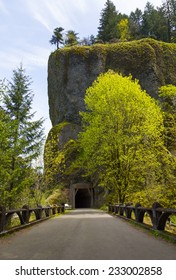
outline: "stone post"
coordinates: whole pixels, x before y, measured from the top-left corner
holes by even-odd
[[[30,216],[29,207],[28,205],[25,205],[21,208],[26,210],[24,211],[22,211],[22,215],[23,223],[25,224],[29,223]]]
[[[156,229],[158,229],[159,221],[159,219],[162,214],[162,212],[158,212],[157,209],[158,208],[162,208],[161,204],[157,202],[155,202],[154,204],[153,202],[152,209],[152,215],[153,213],[152,218],[153,228]]]

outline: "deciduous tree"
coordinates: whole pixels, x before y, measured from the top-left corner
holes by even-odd
[[[99,175],[99,184],[108,188],[120,203],[124,202],[127,194],[140,190],[147,186],[152,186],[158,179],[160,175],[161,167],[159,160],[164,144],[162,137],[163,129],[163,121],[160,109],[152,98],[143,91],[141,89],[137,81],[133,81],[131,77],[123,77],[111,71],[101,75],[86,92],[85,101],[87,111],[81,113],[83,120],[83,132],[79,134],[80,156],[76,164],[85,167],[87,176]]]
[[[165,144],[169,151],[174,153],[175,155],[176,153],[176,86],[172,85],[165,85],[167,86],[162,86],[159,91],[160,101],[160,105],[162,109],[164,121],[165,133]]]
[[[129,23],[128,19],[123,19],[118,23],[117,27],[119,31],[120,40],[122,41],[126,41],[130,38],[129,29]]]

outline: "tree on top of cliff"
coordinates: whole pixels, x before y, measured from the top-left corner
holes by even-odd
[[[117,25],[124,16],[116,11],[116,8],[112,1],[108,0],[107,1],[105,4],[105,8],[101,11],[100,25],[98,28],[98,36],[97,36],[99,40],[103,40],[104,42],[108,42],[113,39],[116,38],[118,38],[118,32]]]
[[[54,34],[52,36],[51,40],[49,42],[52,44],[56,45],[58,50],[59,46],[59,44],[63,44],[63,38],[62,31],[65,30],[61,27],[57,28],[55,28],[53,32]]]
[[[166,19],[167,17],[168,30],[169,42],[176,42],[176,0],[167,0],[163,3],[163,8],[165,13]]]
[[[142,21],[143,14],[141,10],[137,8],[133,13],[132,11],[129,17],[129,23],[130,33],[131,37],[135,39],[139,39],[141,37],[141,33]]]
[[[117,26],[119,31],[120,36],[120,40],[122,41],[126,41],[130,38],[129,29],[129,23],[128,19],[122,19]]]
[[[78,33],[74,32],[76,31],[70,30],[68,32],[67,30],[65,42],[65,46],[71,46],[76,45],[78,44],[79,36],[78,38]]]
[[[167,21],[164,15],[164,12],[162,8],[159,8],[155,9],[153,5],[149,2],[146,3],[148,4],[146,4],[142,18],[142,26],[141,31],[143,36],[146,37],[151,37],[158,40],[168,41],[168,34]]]

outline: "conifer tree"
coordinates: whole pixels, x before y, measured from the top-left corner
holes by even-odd
[[[76,45],[78,44],[79,36],[78,38],[78,33],[77,33],[74,31],[72,30],[68,30],[70,31],[67,31],[66,35],[65,44],[67,46],[71,46]]]
[[[57,28],[55,28],[53,32],[55,34],[53,34],[51,39],[50,42],[52,44],[56,45],[58,50],[59,46],[59,44],[63,44],[63,38],[62,31],[65,30],[61,27]]]
[[[6,171],[6,186],[2,186],[1,191],[6,201],[6,205],[10,207],[14,206],[16,199],[18,202],[20,194],[27,185],[30,184],[30,170],[32,161],[38,157],[40,153],[44,138],[43,125],[44,119],[40,119],[35,121],[33,119],[35,113],[31,113],[33,97],[33,94],[30,88],[31,82],[30,78],[25,75],[25,71],[21,65],[18,69],[13,71],[13,76],[12,81],[7,84],[3,94],[3,109],[8,120],[7,122],[9,129],[6,139],[6,149],[3,151],[6,155],[6,159],[4,164],[4,168]]]
[[[166,0],[163,4],[164,12],[165,10],[165,15],[167,19],[168,28],[168,32],[169,42],[176,42],[176,0]]]
[[[105,4],[105,8],[101,11],[100,25],[98,28],[98,36],[97,36],[99,40],[104,40],[102,41],[107,42],[111,40],[112,39],[117,38],[117,22],[118,20],[116,8],[114,4],[109,0],[107,0]]]

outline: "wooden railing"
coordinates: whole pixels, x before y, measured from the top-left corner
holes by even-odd
[[[12,230],[21,228],[23,226],[31,224],[35,222],[43,220],[49,218],[49,217],[58,213],[63,213],[65,210],[64,206],[53,206],[55,207],[48,206],[44,207],[40,205],[39,205],[35,208],[31,208],[27,205],[24,205],[23,207],[19,209],[15,209],[6,211],[6,207],[0,206],[0,233],[4,233],[8,232]],[[19,220],[19,225],[14,227],[12,222],[11,224],[10,222],[15,215],[15,218]],[[34,213],[32,221],[31,220],[32,213]],[[12,224],[12,226],[11,227],[8,225]]]
[[[153,208],[142,207],[140,203],[138,203],[134,206],[130,205],[131,204],[121,205],[109,205],[109,212],[125,217],[132,220],[132,213],[134,213],[135,221],[138,223],[144,223],[144,219],[145,213],[147,213],[149,218],[150,218],[153,230],[154,229],[163,231],[164,229],[165,231],[166,223],[171,215],[175,215],[176,213],[176,209],[172,209],[164,208],[157,202],[155,202],[152,207]]]

